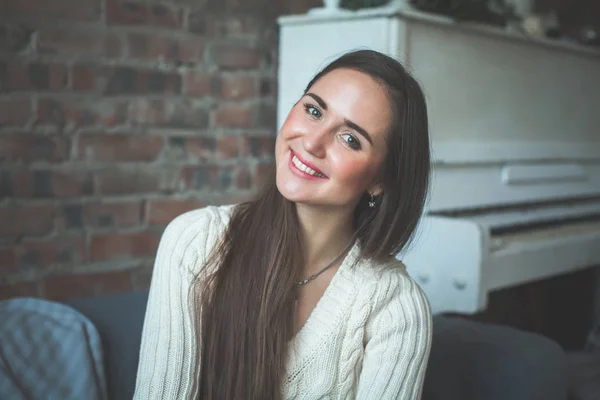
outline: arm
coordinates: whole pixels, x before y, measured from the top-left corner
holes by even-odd
[[[193,301],[190,290],[194,278],[193,269],[204,262],[208,232],[211,222],[211,209],[201,209],[184,214],[170,223],[162,236],[154,266],[147,308],[145,315],[134,399],[172,399],[193,398],[197,389],[200,353],[197,332],[198,323],[194,318],[192,306]]]
[[[370,399],[393,400],[415,400],[421,398],[422,387],[431,345],[431,335],[432,323],[429,305],[423,293],[417,284],[408,277],[398,272],[390,275],[389,286],[377,292],[382,299],[374,299],[375,307],[366,327],[366,344],[362,370],[358,384],[357,399],[364,400]]]

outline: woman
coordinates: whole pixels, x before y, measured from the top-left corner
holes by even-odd
[[[276,169],[274,177],[255,201],[232,207],[209,207],[184,214],[174,220],[163,234],[155,265],[143,333],[135,399],[197,398],[215,400],[238,399],[419,399],[431,342],[431,314],[424,295],[394,256],[408,244],[424,208],[430,165],[426,105],[420,88],[396,60],[373,51],[364,50],[345,54],[321,71],[309,84],[303,96],[291,110],[276,140]]]

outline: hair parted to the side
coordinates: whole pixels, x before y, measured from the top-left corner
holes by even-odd
[[[200,399],[207,400],[247,399],[254,400],[281,400],[288,345],[293,336],[294,282],[299,280],[304,263],[304,251],[295,205],[280,194],[276,186],[274,171],[271,178],[256,200],[236,206],[223,238],[207,260],[204,270],[212,272],[199,285],[201,346]],[[317,81],[331,71],[342,68],[351,69],[367,74],[381,84],[387,93],[392,111],[392,120],[387,136],[387,154],[380,174],[383,190],[374,209],[368,206],[369,196],[365,193],[354,212],[354,222],[362,258],[385,262],[405,248],[413,235],[424,207],[429,182],[430,156],[427,113],[425,99],[420,87],[399,62],[388,56],[371,50],[358,50],[341,56],[319,72],[307,86],[306,91]]]

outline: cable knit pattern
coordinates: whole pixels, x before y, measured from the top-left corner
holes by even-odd
[[[420,288],[408,275],[403,264],[398,261],[383,266],[366,261],[356,261],[360,251],[355,244],[342,263],[325,292],[303,327],[290,342],[286,376],[283,385],[284,399],[359,399],[363,400],[420,399],[431,342],[431,314],[428,302]],[[207,255],[224,232],[230,217],[232,206],[204,208],[186,213],[170,223],[162,237],[154,267],[142,338],[139,366],[134,399],[194,399],[198,393],[200,348],[197,323],[190,295],[195,275],[202,277],[202,266]]]

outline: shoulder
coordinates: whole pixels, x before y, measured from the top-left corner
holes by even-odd
[[[228,224],[235,205],[210,206],[186,212],[177,217],[168,224],[162,236],[157,257],[168,256],[174,261],[185,265],[192,272],[196,272],[196,267],[203,263],[206,257],[222,235]]]
[[[179,236],[187,232],[192,233],[204,232],[214,230],[218,230],[226,227],[229,221],[234,205],[228,205],[224,206],[209,206],[189,211],[178,216],[169,223],[163,235],[164,237]]]
[[[421,288],[409,275],[406,270],[406,266],[400,261],[395,259],[385,263],[381,263],[367,262],[368,265],[362,266],[364,273],[364,280],[365,286],[370,288],[371,295],[369,299],[372,313],[377,314],[383,312],[392,316],[399,316],[412,319],[416,324],[428,326],[431,322],[431,312],[429,303],[425,294]]]

